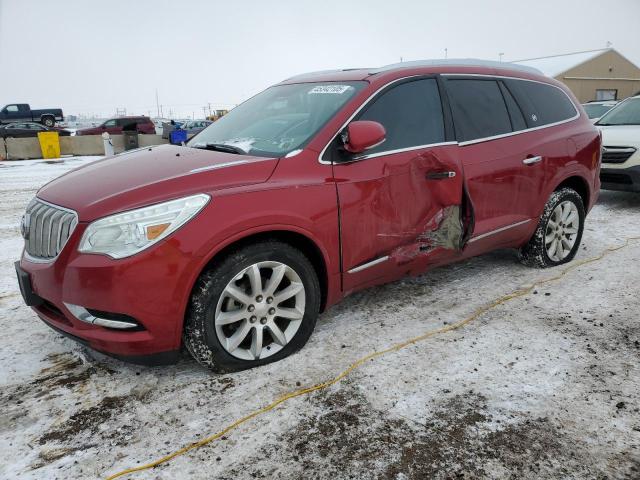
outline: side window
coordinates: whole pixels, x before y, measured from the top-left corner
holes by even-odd
[[[104,125],[106,127],[115,127],[116,125],[116,121],[117,120],[113,119],[105,122]]]
[[[576,109],[569,97],[559,88],[554,86],[538,82],[531,81],[508,79],[506,82],[508,88],[514,95],[519,104],[523,107],[526,121],[529,127],[536,127],[558,122],[572,118],[577,114]]]
[[[513,130],[518,131],[526,129],[527,127],[523,112],[520,107],[515,100],[513,96],[506,86],[500,81],[500,88],[507,107]]]
[[[10,113],[17,113],[18,111],[18,106],[16,105],[9,105],[6,107],[6,111]]]
[[[511,132],[512,130],[511,122],[503,96],[496,80],[460,79],[448,79],[446,83],[452,109],[456,133],[459,141],[467,141],[484,138]]]
[[[376,121],[382,124],[386,130],[386,140],[380,145],[367,151],[368,154],[443,142],[445,138],[442,108],[436,79],[429,78],[407,82],[391,88],[369,103],[356,119]]]

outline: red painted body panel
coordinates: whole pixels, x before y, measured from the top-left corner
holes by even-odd
[[[362,90],[317,133],[300,153],[289,158],[274,159],[244,156],[173,146],[146,148],[95,163],[60,177],[38,191],[39,198],[77,211],[80,222],[60,255],[53,263],[33,263],[23,256],[20,266],[30,274],[35,292],[61,311],[37,307],[37,313],[54,326],[83,339],[98,350],[123,355],[140,355],[177,350],[180,346],[183,321],[193,285],[204,268],[216,259],[216,254],[233,243],[258,233],[287,231],[308,238],[318,249],[326,267],[327,307],[353,291],[499,248],[522,246],[535,230],[538,218],[550,194],[562,182],[573,176],[584,182],[590,209],[597,198],[600,139],[584,113],[571,122],[471,144],[453,142],[333,166],[319,161],[321,152],[364,101],[389,82],[409,76],[448,73],[498,74],[547,82],[568,90],[554,80],[522,72],[476,67],[411,67],[371,75],[365,70],[315,74],[285,82],[366,80],[370,84]],[[197,216],[161,242],[132,257],[116,260],[103,255],[78,253],[78,243],[89,222],[111,214],[196,193],[208,193],[212,200]],[[65,302],[93,309],[126,314],[138,319],[147,330],[138,332],[116,331],[80,322],[64,307]],[[452,218],[453,207],[459,213],[460,244],[452,247],[433,237]],[[427,173],[451,170],[456,176],[439,180],[427,179]],[[518,222],[523,224],[477,240],[473,238]],[[521,160],[539,154],[544,160],[528,167]],[[361,271],[348,272],[381,257],[389,258]],[[475,240],[463,245],[462,236]],[[472,206],[473,218],[466,211]]]

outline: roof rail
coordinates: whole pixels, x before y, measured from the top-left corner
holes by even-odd
[[[392,64],[369,70],[370,75],[401,68],[428,67],[445,66],[470,66],[487,67],[513,70],[536,74],[543,75],[541,71],[532,67],[505,62],[468,58],[462,59],[444,59],[422,60],[404,62]]]
[[[365,68],[345,68],[343,69],[333,69],[317,71],[303,73],[301,74],[295,75],[284,80],[285,81],[300,80],[313,79],[315,76],[325,74],[332,74],[349,71],[358,70],[369,70]]]

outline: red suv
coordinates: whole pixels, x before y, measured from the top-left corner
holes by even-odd
[[[91,127],[77,130],[75,135],[100,135],[105,132],[106,132],[112,135],[122,134],[123,130],[136,131],[142,134],[154,134],[156,133],[154,124],[150,118],[145,116],[130,116],[128,117],[120,117],[107,120],[102,124],[96,127]]]
[[[41,188],[29,206],[21,224],[26,247],[16,270],[25,300],[49,326],[99,351],[137,362],[171,362],[184,344],[198,362],[218,371],[233,371],[276,361],[300,349],[310,337],[318,314],[351,292],[500,248],[518,248],[525,263],[543,268],[571,261],[579,247],[585,219],[599,192],[600,135],[566,86],[531,69],[494,62],[405,62],[382,68],[314,73],[291,78],[246,101],[182,146],[162,145],[104,159],[66,174]]]

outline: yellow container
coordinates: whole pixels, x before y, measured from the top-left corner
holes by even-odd
[[[43,157],[43,158],[47,159],[56,158],[60,158],[60,148],[59,137],[58,132],[52,131],[46,132],[38,132],[38,137]]]

